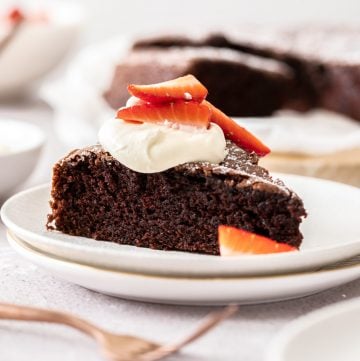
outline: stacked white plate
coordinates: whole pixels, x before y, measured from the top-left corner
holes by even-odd
[[[152,302],[182,304],[225,304],[231,302],[247,304],[284,300],[308,295],[355,280],[360,277],[360,207],[360,189],[338,183],[311,178],[283,174],[279,175],[289,187],[293,188],[303,200],[308,214],[302,225],[304,239],[300,251],[280,254],[260,255],[247,255],[232,257],[222,257],[178,252],[160,251],[121,245],[79,237],[65,235],[54,231],[47,231],[45,227],[49,211],[50,187],[46,185],[30,189],[14,196],[5,203],[1,211],[2,220],[8,228],[8,239],[14,249],[34,263],[63,279],[90,289],[115,296]]]

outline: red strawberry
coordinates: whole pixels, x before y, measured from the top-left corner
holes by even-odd
[[[220,254],[223,256],[246,254],[264,254],[286,252],[298,250],[296,248],[283,243],[279,243],[269,238],[262,236],[237,228],[229,226],[220,225],[218,228],[218,238],[220,249]]]
[[[14,8],[8,13],[7,18],[13,23],[17,23],[25,19],[25,17],[21,10],[17,8]]]
[[[210,112],[208,106],[194,102],[175,102],[177,103],[159,104],[153,104],[147,103],[132,105],[134,106],[120,108],[117,113],[117,117],[126,121],[135,121],[149,123],[163,124],[167,122],[178,124],[193,126],[200,128],[206,128],[209,126]]]
[[[231,140],[237,145],[245,150],[250,152],[253,151],[260,156],[264,156],[269,153],[270,153],[270,149],[251,133],[244,128],[239,125],[233,120],[225,114],[220,110],[204,99],[203,104],[208,105],[212,113],[210,121],[215,123],[219,125],[222,129],[226,138]]]
[[[128,90],[130,94],[147,102],[154,103],[160,103],[173,102],[179,100],[200,102],[206,98],[208,91],[193,75],[186,75],[172,80],[150,85],[136,85],[132,84],[128,85]]]

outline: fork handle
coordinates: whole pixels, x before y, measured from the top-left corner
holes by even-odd
[[[72,327],[97,339],[101,339],[106,332],[96,326],[85,320],[70,314],[61,312],[48,310],[44,309],[25,306],[21,306],[10,304],[0,303],[0,319],[14,320],[33,321],[62,324]]]

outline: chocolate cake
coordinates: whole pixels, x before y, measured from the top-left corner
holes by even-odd
[[[110,88],[104,95],[108,103],[115,109],[125,105],[128,96],[126,85],[130,83],[141,84],[157,83],[165,80],[191,74],[201,81],[209,91],[208,100],[228,114],[233,115],[250,116],[254,115],[261,116],[270,114],[277,109],[283,107],[289,93],[293,86],[293,73],[289,67],[276,61],[238,52],[234,50],[205,47],[198,48],[192,47],[177,47],[166,49],[156,49],[150,48],[146,50],[135,50],[119,63],[116,68]]]
[[[209,34],[197,39],[181,36],[161,36],[150,39],[141,39],[134,44],[134,49],[142,50],[158,48],[163,50],[175,46],[200,48],[206,46],[230,49],[262,58],[271,59],[288,66],[292,70],[293,78],[291,89],[287,93],[287,99],[281,102],[280,108],[288,108],[305,111],[316,107],[323,108],[344,114],[360,121],[360,63],[359,49],[360,39],[360,31],[359,27],[333,26],[308,26],[304,28],[278,29],[251,27],[242,27],[235,31],[224,31],[213,34]],[[236,113],[231,115],[242,115],[242,110],[240,104]]]
[[[211,164],[206,162],[188,163],[174,167],[164,172],[148,174],[135,172],[124,166],[98,145],[74,151],[58,162],[54,167],[52,190],[51,213],[48,217],[48,229],[54,229],[72,235],[89,237],[118,243],[165,250],[176,250],[218,255],[217,228],[220,224],[232,225],[273,239],[279,242],[299,247],[302,239],[299,227],[302,217],[306,215],[301,199],[280,181],[272,179],[267,170],[257,165],[258,157],[253,153],[248,153],[227,140],[228,154],[221,164]]]

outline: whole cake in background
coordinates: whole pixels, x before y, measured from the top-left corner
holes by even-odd
[[[168,79],[183,76],[190,73],[197,77],[209,90],[208,100],[228,114],[242,116],[262,116],[267,115],[284,106],[288,94],[291,90],[292,82],[292,71],[288,66],[277,61],[258,57],[233,50],[210,47],[171,47],[167,49],[149,46],[130,52],[116,67],[111,87],[104,95],[109,104],[115,109],[124,105],[128,97],[125,85],[132,83],[149,84],[164,81]]]
[[[54,166],[51,196],[51,213],[48,218],[48,229],[60,231],[71,235],[88,237],[117,243],[164,250],[173,250],[202,253],[215,255],[233,253],[267,253],[291,251],[299,248],[303,237],[298,227],[306,213],[301,199],[281,181],[271,177],[267,170],[257,164],[260,157],[269,153],[270,149],[252,134],[206,100],[207,90],[194,76],[188,75],[177,79],[153,85],[129,85],[128,89],[132,96],[125,107],[119,109],[116,117],[105,122],[99,133],[100,144],[71,152]]]
[[[227,32],[209,34],[199,38],[176,36],[162,36],[146,39],[140,39],[134,44],[132,53],[120,63],[115,71],[111,88],[105,93],[105,97],[114,108],[124,104],[116,104],[114,98],[120,102],[125,100],[126,94],[119,94],[119,89],[123,89],[127,82],[137,81],[145,84],[163,80],[169,71],[172,77],[179,76],[191,69],[209,90],[209,100],[232,116],[256,116],[271,115],[275,110],[286,108],[304,111],[313,108],[322,108],[341,113],[360,121],[360,43],[360,28],[338,27],[308,27],[283,30],[247,28],[241,28]],[[229,99],[225,97],[230,94],[230,89],[234,90]],[[217,53],[209,48],[218,48]],[[167,53],[166,61],[161,61]],[[193,48],[193,54],[188,49]],[[223,90],[226,96],[222,98]]]

